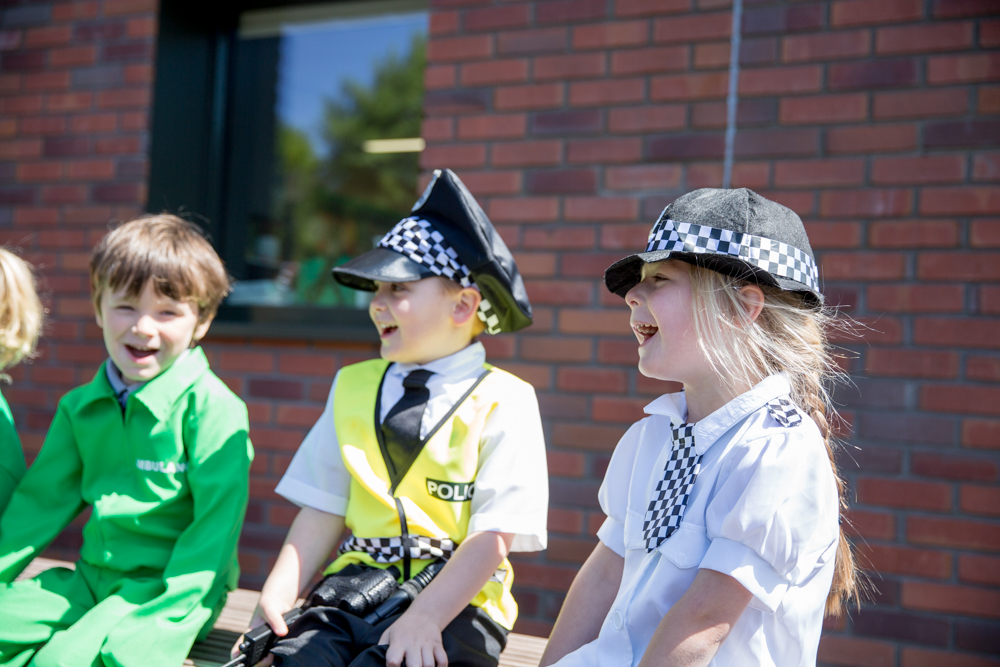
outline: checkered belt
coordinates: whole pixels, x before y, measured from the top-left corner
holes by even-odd
[[[672,449],[666,464],[663,478],[657,485],[653,497],[648,506],[643,523],[643,534],[647,551],[655,550],[664,540],[670,537],[681,523],[691,491],[700,470],[701,455],[695,453],[694,425],[685,423],[672,430]]]
[[[340,554],[351,552],[364,552],[369,554],[376,562],[386,564],[394,563],[404,558],[404,548],[402,538],[398,536],[386,538],[361,538],[351,535],[341,546],[339,550]],[[409,544],[409,558],[414,559],[434,559],[438,558],[449,559],[453,554],[457,546],[450,538],[434,538],[410,534],[408,538]]]
[[[664,250],[693,253],[730,255],[775,275],[795,280],[814,290],[819,291],[818,269],[812,257],[804,251],[796,247],[760,236],[702,225],[680,222],[661,217],[650,231],[645,252]]]

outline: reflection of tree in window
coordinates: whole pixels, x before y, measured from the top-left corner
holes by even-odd
[[[365,153],[365,140],[419,137],[422,110],[425,38],[415,37],[407,53],[400,56],[392,52],[376,65],[374,81],[370,88],[352,80],[343,84],[340,99],[326,99],[323,136],[328,148],[325,156],[318,155],[305,132],[281,123],[277,132],[278,183],[273,198],[273,218],[285,221],[285,228],[293,230],[291,271],[298,275],[285,275],[287,281],[295,280],[295,302],[328,305],[355,305],[356,292],[337,286],[330,278],[330,268],[369,249],[375,240],[408,212],[416,197],[419,153]]]

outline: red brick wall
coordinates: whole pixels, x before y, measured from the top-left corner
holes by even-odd
[[[829,299],[868,327],[859,340],[842,341],[858,355],[849,363],[857,388],[837,392],[853,434],[842,465],[857,495],[851,517],[863,558],[878,569],[876,597],[850,618],[831,624],[820,653],[825,665],[1000,665],[1000,252],[1000,22],[993,2],[970,0],[850,0],[838,2],[750,2],[745,6],[734,185],[753,188],[796,209],[807,222]],[[652,220],[671,199],[692,188],[721,185],[731,17],[728,0],[551,0],[536,3],[483,0],[434,0],[427,77],[424,167],[452,166],[474,190],[515,252],[535,306],[536,324],[521,335],[487,338],[492,360],[535,384],[539,394],[548,439],[552,494],[549,552],[516,559],[521,631],[546,633],[601,520],[595,494],[614,443],[663,386],[639,376],[623,303],[605,292],[599,278],[607,264],[641,245]],[[65,4],[29,3],[5,7],[0,32],[0,239],[21,246],[42,269],[53,319],[39,360],[14,370],[15,384],[5,387],[30,455],[37,451],[58,395],[88,378],[104,355],[86,296],[85,257],[109,218],[125,218],[143,207],[148,141],[147,120],[155,7],[138,0]],[[212,366],[249,402],[257,456],[242,554],[245,585],[261,583],[294,511],[272,489],[320,408],[336,368],[375,353],[370,346],[210,339]]]

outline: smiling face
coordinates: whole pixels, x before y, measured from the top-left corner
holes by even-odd
[[[97,324],[102,328],[106,349],[127,385],[151,380],[169,368],[186,349],[207,332],[211,320],[199,323],[197,305],[190,301],[179,301],[158,293],[150,279],[137,296],[130,296],[124,288],[114,291],[106,289],[102,293],[96,315]]]
[[[692,304],[692,290],[689,265],[675,259],[642,266],[642,280],[628,291],[625,298],[631,310],[631,327],[639,342],[639,370],[648,377],[685,383],[685,387],[713,374],[711,366],[698,343]]]
[[[418,281],[398,283],[376,282],[377,289],[369,307],[369,315],[378,329],[381,342],[380,357],[393,362],[423,364],[452,354],[467,346],[475,333],[476,313],[480,299],[477,291],[471,288],[452,287],[446,278],[430,277]]]

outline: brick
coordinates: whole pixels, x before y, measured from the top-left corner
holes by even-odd
[[[967,49],[972,46],[973,26],[972,22],[952,23],[937,23],[908,26],[896,26],[877,29],[876,35],[876,51],[879,55],[922,54],[938,51],[951,51]]]
[[[560,164],[562,152],[562,144],[558,141],[527,141],[523,142],[497,143],[491,149],[491,163],[496,166],[547,166]]]
[[[873,348],[868,350],[866,360],[866,368],[872,374],[878,376],[931,378],[944,379],[957,377],[959,368],[959,358],[955,352],[934,352],[923,350]]]
[[[617,48],[642,45],[648,43],[649,34],[648,21],[631,21],[629,22],[612,22],[574,27],[572,34],[572,45],[574,49],[584,50],[589,49],[602,49]]]
[[[45,68],[45,51],[41,50],[35,50],[33,51],[18,51],[8,52],[0,54],[0,69],[5,72],[10,72],[19,71],[24,72],[41,70]]]
[[[103,14],[106,16],[115,16],[131,14],[150,13],[156,12],[158,3],[154,0],[103,0]]]
[[[727,39],[731,36],[732,22],[731,12],[701,13],[691,15],[658,19],[654,21],[653,37],[655,42],[698,42],[713,39]]]
[[[966,378],[971,379],[992,382],[1000,382],[1000,357],[974,356],[969,356],[966,360]]]
[[[93,103],[93,95],[89,92],[73,92],[75,93],[55,94],[47,95],[46,104],[47,111],[62,112],[70,112],[90,109]]]
[[[867,439],[951,446],[955,440],[956,422],[955,418],[917,415],[912,413],[891,414],[883,413],[861,414],[856,425],[857,432]]]
[[[866,127],[832,128],[826,132],[826,148],[832,153],[840,154],[855,153],[872,153],[899,152],[911,150],[916,147],[916,127],[912,125],[871,125]]]
[[[728,41],[722,42],[712,42],[696,44],[694,51],[694,67],[698,69],[714,69],[728,66],[730,59],[730,46]]]
[[[910,157],[902,158],[879,158],[874,161],[872,171],[872,183],[877,184],[923,184],[944,183],[964,180],[966,157],[957,155],[943,156]]]
[[[671,13],[685,13],[691,9],[691,0],[618,0],[615,4],[615,13],[619,16],[661,15]]]
[[[1000,55],[985,53],[983,54],[951,55],[932,57],[927,60],[927,81],[933,85],[945,85],[957,83],[994,82],[1000,75]]]
[[[635,198],[621,197],[613,197],[605,195],[598,197],[571,197],[566,199],[564,207],[564,216],[567,220],[580,221],[594,221],[598,222],[623,220],[628,221],[635,220],[638,215],[638,202]]]
[[[91,188],[92,197],[94,202],[113,203],[121,203],[125,204],[134,203],[140,203],[141,197],[141,190],[138,184],[124,183],[116,184],[96,185]]]
[[[526,191],[533,194],[558,194],[591,193],[596,191],[597,173],[591,169],[564,169],[557,170],[533,172],[528,175],[526,181]]]
[[[820,66],[814,65],[792,66],[748,69],[741,71],[738,86],[740,95],[781,95],[819,91],[822,71]]]
[[[983,419],[965,419],[962,424],[962,445],[975,449],[1000,449],[1000,422]]]
[[[91,134],[113,132],[118,128],[118,119],[117,114],[111,113],[104,113],[101,114],[74,115],[71,119],[70,129],[73,134]]]
[[[658,190],[676,189],[680,185],[681,169],[676,165],[635,165],[637,166],[610,167],[605,170],[605,187],[616,190],[643,190],[647,189]]]
[[[525,360],[560,362],[581,362],[590,360],[592,344],[589,339],[581,338],[550,337],[536,336],[524,336],[520,342],[520,354]]]
[[[47,156],[60,157],[84,155],[90,152],[91,145],[89,139],[83,138],[48,137],[44,143],[44,154]]]
[[[0,112],[6,115],[11,114],[33,114],[39,112],[42,108],[43,96],[35,94],[33,95],[22,95],[14,97],[10,97],[0,100]]]
[[[845,253],[830,253],[824,254],[820,260],[821,274],[826,280],[871,280],[869,281],[900,279],[905,275],[905,255],[898,253],[857,252]]]
[[[613,132],[652,132],[682,129],[686,124],[686,108],[682,105],[674,105],[658,104],[643,106],[611,109],[608,113],[608,127]]]
[[[493,220],[499,222],[548,222],[553,221],[557,218],[559,209],[559,199],[552,197],[518,197],[509,199],[496,198],[491,199],[489,206],[489,217]]]
[[[934,0],[932,14],[936,18],[959,18],[994,14],[996,9],[995,5],[989,0]]]
[[[950,667],[1000,667],[1000,661],[989,658],[959,653],[953,650],[941,651],[904,647],[901,649],[902,667],[935,667],[946,664]]]
[[[745,39],[741,41],[741,45],[739,57],[741,66],[749,68],[753,66],[771,64],[777,64],[778,58],[778,40],[775,36],[766,38],[750,39]]]
[[[594,247],[596,239],[596,234],[594,229],[590,227],[562,226],[554,229],[525,229],[523,237],[523,247],[534,249],[589,249]]]
[[[467,64],[461,66],[460,80],[463,86],[482,86],[509,83],[516,83],[526,81],[528,77],[528,64],[526,59],[501,59]]]
[[[129,42],[106,45],[101,49],[100,58],[101,62],[110,62],[143,60],[147,61],[150,60],[153,54],[153,45],[147,40],[139,42]]]
[[[50,186],[42,189],[41,196],[43,202],[50,203],[80,203],[86,200],[88,196],[87,188],[84,186]]]
[[[454,139],[453,118],[425,118],[422,122],[421,131],[421,135],[427,142],[442,142]]]
[[[605,55],[601,53],[584,53],[582,54],[574,54],[536,57],[533,61],[533,74],[534,80],[539,81],[550,79],[562,80],[576,78],[584,78],[601,76],[605,75]]]
[[[495,92],[495,105],[498,110],[533,109],[540,109],[557,107],[562,105],[564,92],[562,84],[530,84],[532,85],[513,86],[497,88]]]
[[[457,68],[453,65],[429,65],[425,68],[424,77],[424,81],[425,89],[429,91],[452,88],[456,85],[457,77]]]
[[[481,139],[516,138],[524,135],[527,127],[527,119],[523,114],[507,115],[492,115],[462,117],[458,121],[458,138],[463,139]]]
[[[924,131],[924,144],[926,148],[968,148],[981,149],[988,146],[995,146],[1000,145],[1000,121],[986,120],[966,121],[931,123],[927,125]]]
[[[829,65],[827,76],[827,86],[832,90],[844,90],[864,88],[875,88],[913,85],[917,83],[918,77],[916,62],[911,59],[896,59],[894,60],[878,60],[836,64]]]
[[[920,278],[930,280],[941,279],[952,280],[956,279],[976,282],[981,281],[995,281],[1000,280],[1000,254],[995,253],[969,252],[943,252],[939,253],[921,253],[918,257],[917,273]]]
[[[919,0],[882,0],[873,3],[866,0],[844,0],[832,3],[830,11],[830,26],[839,27],[888,23],[899,23],[909,20],[917,20],[923,17],[923,3]]]
[[[521,190],[521,173],[517,171],[496,171],[491,170],[480,172],[464,172],[462,177],[465,184],[474,195],[481,196],[503,194],[515,194]]]
[[[430,13],[428,28],[429,34],[436,37],[443,35],[451,34],[458,31],[459,25],[459,12],[455,11],[435,11]]]
[[[962,485],[960,492],[960,507],[964,512],[988,516],[1000,516],[1000,490],[993,486]],[[1000,576],[994,575],[999,581]]]
[[[614,139],[588,139],[572,140],[567,143],[566,159],[568,163],[584,164],[591,163],[639,162],[642,154],[642,140],[638,138]]]
[[[62,171],[62,164],[59,162],[20,162],[16,168],[16,177],[19,182],[41,182],[57,180],[61,177]]]
[[[849,665],[853,667],[893,667],[895,663],[892,643],[850,637],[831,635],[825,635],[820,641],[818,653],[818,659],[821,663],[836,665]]]
[[[782,60],[787,63],[791,63],[815,61],[825,61],[865,56],[869,54],[871,49],[871,39],[870,32],[866,30],[845,32],[832,32],[802,35],[796,35],[784,37],[781,43]]]
[[[689,134],[666,136],[647,140],[647,158],[654,160],[673,161],[695,159],[721,159],[725,148],[724,135],[717,133],[711,134]]]
[[[74,1],[53,5],[51,17],[53,21],[64,21],[76,19],[82,19],[93,18],[97,16],[99,9],[98,2],[94,1],[84,2]]]
[[[219,368],[224,371],[235,371],[264,373],[273,371],[274,365],[274,355],[270,353],[242,351],[224,351],[219,355],[217,363]]]
[[[526,27],[530,21],[530,6],[526,4],[472,9],[464,12],[462,23],[465,31],[494,30],[505,28]]]
[[[951,485],[945,484],[886,478],[863,478],[858,481],[856,486],[858,501],[863,504],[902,509],[911,509],[935,512],[946,512],[952,509],[951,496]]]
[[[420,154],[421,166],[426,169],[432,169],[442,167],[482,167],[485,163],[486,150],[483,145],[474,144],[470,145],[435,145],[429,146]]]
[[[992,187],[958,187],[950,188],[942,187],[940,188],[924,188],[920,194],[920,212],[925,215],[979,215],[1000,213],[1000,188]]]
[[[97,106],[104,109],[111,108],[144,108],[149,106],[151,101],[151,90],[144,88],[142,89],[128,89],[101,91],[98,95]]]
[[[876,189],[870,188],[862,190],[825,191],[820,194],[820,212],[823,217],[896,217],[910,214],[912,210],[912,193],[906,189]]]
[[[154,17],[140,17],[136,18],[128,19],[126,23],[126,36],[133,39],[140,38],[154,37],[156,35],[157,21]]]
[[[967,92],[961,89],[943,89],[939,90],[927,90],[874,93],[873,116],[876,120],[886,120],[908,118],[924,118],[965,114],[969,106],[969,97]]]
[[[866,608],[853,620],[853,634],[863,636],[910,642],[927,645],[948,646],[951,634],[951,626],[947,619],[929,618],[924,615],[877,609]],[[876,566],[878,573],[885,571]]]
[[[925,385],[920,388],[920,404],[922,409],[943,412],[961,414],[1000,415],[1000,387],[986,386]],[[995,346],[998,339],[993,340]]]
[[[913,453],[911,461],[911,469],[913,473],[921,476],[960,481],[974,481],[987,482],[996,480],[1000,469],[994,461],[933,453]]]
[[[605,106],[642,101],[644,97],[645,84],[643,79],[612,79],[590,82],[571,83],[569,87],[569,101],[572,106]]]
[[[959,580],[966,583],[979,583],[996,586],[1000,585],[1000,558],[995,557],[963,554],[959,556],[958,563]],[[990,512],[995,514],[1000,498],[995,498]],[[996,496],[995,489],[984,489],[984,491],[990,491],[992,496]]]
[[[594,133],[602,130],[602,115],[601,110],[589,110],[557,111],[552,112],[536,113],[530,118],[530,133],[538,135],[558,135],[588,133]]]
[[[535,18],[538,23],[566,23],[606,17],[607,13],[606,3],[601,0],[545,0],[535,4]]]
[[[96,62],[97,52],[95,46],[76,46],[49,50],[49,65],[52,67],[75,67],[91,65]]]
[[[66,71],[55,71],[49,72],[30,73],[23,75],[22,79],[24,89],[32,91],[55,91],[69,89],[70,81],[70,73]]]
[[[557,51],[563,51],[568,43],[568,29],[563,27],[512,32],[500,32],[497,37],[497,49],[498,53],[509,55],[516,54],[522,54],[541,53]]]
[[[37,157],[41,156],[43,151],[43,144],[41,140],[33,139],[16,139],[7,141],[0,141],[0,159],[5,160],[14,160]]]
[[[577,309],[565,308],[561,310],[559,318],[559,329],[560,333],[573,334],[623,335],[630,331],[628,310],[623,308],[618,310],[596,309]]]
[[[815,30],[822,27],[824,10],[817,4],[801,6],[771,7],[756,9],[749,9],[744,11],[741,29],[742,33],[748,35],[767,33],[785,33],[806,30]]]
[[[831,248],[855,248],[860,245],[861,233],[860,224],[855,222],[848,222],[826,221],[822,222],[814,221],[806,221],[804,225],[813,250]],[[851,302],[856,303],[856,299]]]
[[[864,177],[865,166],[862,160],[799,160],[774,162],[774,185],[780,187],[803,187],[857,185],[861,185]]]
[[[869,242],[872,247],[889,248],[914,248],[919,247],[936,248],[953,247],[958,245],[959,237],[959,229],[957,221],[950,220],[933,221],[919,219],[913,220],[873,222],[869,227]]]
[[[1000,288],[993,286],[981,286],[978,291],[979,301],[979,312],[986,314],[1000,314]]]
[[[472,60],[491,57],[493,49],[492,35],[480,35],[476,36],[467,36],[431,39],[427,47],[427,61],[433,63]]]
[[[615,75],[622,75],[649,74],[667,71],[681,71],[687,69],[689,63],[688,48],[684,46],[667,46],[613,51],[611,55],[611,72]]]
[[[558,370],[556,384],[557,388],[563,391],[595,393],[624,393],[627,388],[627,377],[624,371],[589,368],[564,367]]]
[[[604,225],[601,229],[600,244],[601,249],[612,249],[631,250],[645,245],[649,228],[647,223],[630,224],[616,224]],[[601,296],[603,300],[605,296],[602,292]],[[633,355],[628,357],[631,361]]]
[[[728,73],[724,72],[698,74],[695,73],[651,78],[650,84],[650,99],[658,101],[680,101],[697,99],[722,98],[726,96],[728,89]]]
[[[996,348],[1000,339],[1000,323],[987,319],[961,319],[921,317],[916,320],[914,328],[914,340],[918,343],[930,345],[958,346],[972,348]]]
[[[83,161],[73,161],[67,162],[67,168],[66,175],[68,179],[73,180],[87,181],[98,180],[105,180],[113,178],[115,173],[115,163],[110,160],[87,160]]]
[[[990,181],[995,182],[1000,181],[1000,153],[994,152],[992,153],[978,153],[974,156],[972,173],[974,181]]]
[[[780,103],[779,118],[783,124],[817,124],[840,123],[855,121],[864,121],[867,117],[868,99],[866,94],[850,94],[848,95],[826,95],[811,97],[797,97],[782,99]]]
[[[946,613],[960,614],[988,618],[1000,618],[1000,592],[980,588],[909,581],[904,581],[902,591],[902,606],[907,608]]]

